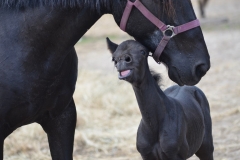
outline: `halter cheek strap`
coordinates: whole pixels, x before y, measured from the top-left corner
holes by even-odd
[[[159,59],[163,51],[170,39],[174,36],[178,34],[194,28],[200,26],[199,20],[196,20],[198,19],[192,21],[176,27],[168,25],[165,24],[161,21],[155,16],[138,0],[134,1],[136,2],[132,2],[129,0],[128,1],[123,14],[120,25],[120,27],[124,32],[126,29],[126,25],[133,7],[134,6],[150,21],[162,31],[163,35],[163,37],[156,49],[153,55],[154,60],[158,63],[160,63],[160,61]],[[172,34],[167,34],[167,32],[169,32]]]

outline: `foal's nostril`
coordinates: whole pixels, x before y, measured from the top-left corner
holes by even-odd
[[[130,61],[131,63],[131,57],[130,56],[126,56],[125,59],[125,61],[129,63]]]

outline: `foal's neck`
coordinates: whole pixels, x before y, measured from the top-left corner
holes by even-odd
[[[132,86],[134,90],[139,107],[140,111],[141,111],[143,123],[153,130],[154,131],[158,131],[159,127],[161,127],[161,123],[164,117],[165,111],[165,106],[166,102],[168,99],[167,98],[154,79],[151,74],[149,70],[148,70],[145,75],[141,84],[137,86],[136,85],[132,85]]]

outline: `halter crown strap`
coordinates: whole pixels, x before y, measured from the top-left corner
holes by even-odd
[[[149,20],[162,31],[166,30],[167,28],[167,26],[155,16],[150,12],[149,11],[139,0],[137,0],[134,2],[132,2],[128,0],[127,4],[125,9],[121,20],[120,27],[124,32],[126,28],[127,21],[131,12],[133,6],[134,6]]]
[[[120,27],[123,31],[125,31],[127,22],[133,6],[133,3],[130,1],[128,1],[126,6],[121,20]]]
[[[150,21],[156,26],[163,32],[163,37],[155,51],[153,55],[154,60],[158,63],[160,63],[160,61],[159,59],[161,55],[169,40],[174,36],[178,34],[194,28],[200,26],[200,22],[197,19],[192,21],[176,27],[170,26],[165,24],[155,16],[138,0],[134,1],[136,2],[132,2],[129,0],[128,1],[122,17],[120,24],[120,28],[124,31],[126,30],[126,25],[130,15],[131,11],[134,5],[149,21]],[[173,34],[169,36],[164,33],[169,30],[170,30],[172,33]]]

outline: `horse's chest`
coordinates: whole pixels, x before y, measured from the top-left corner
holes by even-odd
[[[0,117],[1,122],[7,123],[12,128],[18,127],[22,125],[34,122],[36,118],[45,112],[53,110],[57,108],[57,110],[63,110],[64,108],[70,100],[73,93],[73,91],[69,91],[69,87],[64,83],[67,78],[62,74],[54,76],[46,76],[43,74],[34,73],[38,76],[26,76],[22,81],[20,77],[7,82],[1,83],[0,86],[1,87],[0,94],[0,110],[1,108]]]
[[[3,123],[7,123],[11,128],[15,128],[25,124],[28,124],[35,121],[37,118],[47,112],[53,112],[60,113],[67,105],[71,99],[74,91],[77,74],[77,62],[75,61],[76,57],[75,54],[70,54],[62,61],[64,62],[58,61],[55,64],[51,61],[42,61],[34,59],[30,60],[25,56],[22,57],[17,55],[15,56],[12,55],[5,60],[1,63],[0,74],[0,127]]]

